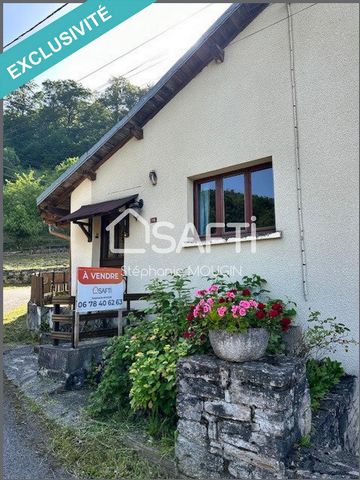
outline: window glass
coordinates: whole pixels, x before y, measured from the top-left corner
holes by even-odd
[[[236,175],[224,178],[223,183],[224,198],[225,220],[225,231],[230,232],[235,231],[235,227],[227,227],[227,223],[245,223],[245,217],[244,186],[244,174],[238,174]]]
[[[271,227],[275,226],[274,192],[273,177],[273,173],[272,168],[268,168],[268,169],[256,171],[251,173],[252,193],[253,216],[256,216],[256,227]]]
[[[212,223],[216,221],[215,191],[216,187],[215,181],[208,181],[210,182],[201,183],[199,187],[199,197],[198,202],[199,206],[199,210],[198,214],[199,218],[199,235],[206,235],[206,227],[208,223]]]

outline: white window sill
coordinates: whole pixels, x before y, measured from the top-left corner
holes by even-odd
[[[183,244],[183,248],[190,248],[202,246],[231,244],[235,243],[250,242],[254,240],[259,241],[270,240],[282,238],[282,232],[280,231],[270,233],[266,234],[257,234],[256,237],[252,236],[248,236],[240,238],[233,237],[227,238],[220,238],[222,237],[213,238],[208,241],[204,240],[185,243]]]

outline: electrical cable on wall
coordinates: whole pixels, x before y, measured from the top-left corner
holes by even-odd
[[[304,226],[302,194],[301,179],[300,158],[299,133],[297,106],[296,81],[295,70],[294,34],[293,33],[293,21],[291,11],[291,4],[287,3],[288,23],[289,46],[290,60],[291,87],[292,95],[293,113],[294,133],[295,155],[296,178],[297,194],[298,224],[299,224],[300,239],[302,278],[303,292],[305,300],[307,300],[308,294],[307,263],[306,257],[305,238]]]

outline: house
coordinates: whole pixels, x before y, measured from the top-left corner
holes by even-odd
[[[354,338],[358,335],[358,63],[358,4],[233,4],[198,41],[124,118],[47,189],[37,200],[43,220],[52,226],[71,225],[71,253],[72,289],[75,294],[76,269],[80,266],[126,266],[130,290],[143,291],[151,276],[161,275],[165,269],[193,267],[193,286],[201,285],[210,268],[228,267],[234,276],[256,273],[266,278],[273,295],[293,299],[297,303],[299,323],[305,322],[310,309],[321,311],[324,316],[335,316],[350,327]],[[170,239],[156,239],[156,247],[144,240],[144,225],[129,214],[113,228],[116,254],[109,247],[111,233],[107,228],[127,207],[135,210],[156,232],[174,236],[176,247],[169,253],[158,253],[159,247],[172,247]],[[252,216],[256,216],[256,254],[253,250],[254,231],[243,230],[241,239],[236,238],[236,227],[214,227],[210,254],[202,252],[207,223],[253,223]],[[338,353],[349,373],[356,373],[358,355],[355,348],[347,354]],[[195,223],[199,236],[188,240],[178,249],[185,225]],[[173,226],[166,229],[163,222],[170,222]]]

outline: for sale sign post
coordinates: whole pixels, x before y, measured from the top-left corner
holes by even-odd
[[[123,305],[124,283],[124,279],[123,270],[119,268],[105,268],[79,267],[77,271],[77,285],[76,308],[76,313],[82,313],[98,311],[121,310]]]

